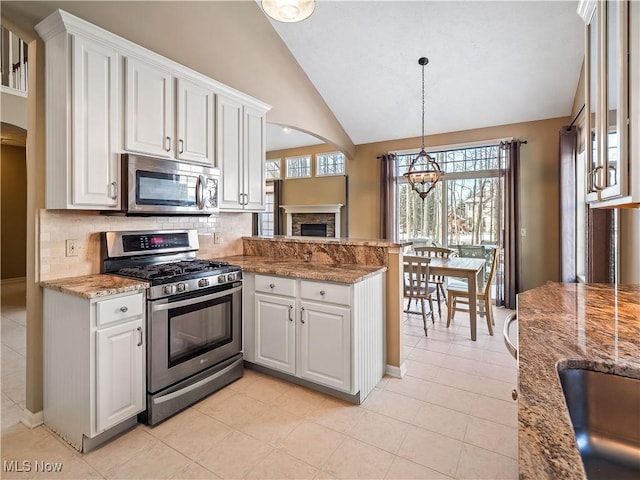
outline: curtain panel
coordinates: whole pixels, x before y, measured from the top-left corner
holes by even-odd
[[[504,306],[510,309],[516,309],[516,295],[521,291],[520,244],[519,238],[520,224],[520,196],[519,191],[520,151],[521,141],[515,140],[513,141],[500,143],[500,170],[504,178],[505,188],[505,210],[503,216],[502,240],[504,252]],[[496,303],[500,304],[499,297]]]
[[[377,157],[380,162],[380,210],[381,214],[380,223],[380,239],[396,241],[396,211],[395,178],[396,158],[396,154],[386,154]]]

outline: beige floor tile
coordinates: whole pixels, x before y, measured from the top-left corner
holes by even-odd
[[[352,428],[364,413],[364,409],[360,406],[352,404],[346,401],[331,397],[327,397],[313,410],[308,414],[307,419],[308,419],[339,432],[345,432]],[[368,396],[367,401],[376,392],[381,391],[380,389],[376,389]]]
[[[15,351],[8,346],[3,344],[1,352],[2,358],[1,357],[2,375],[9,374],[20,373],[24,375],[25,370],[26,366],[25,356]]]
[[[511,367],[506,367],[488,363],[480,363],[476,365],[476,374],[480,376],[515,384],[517,381],[517,369],[515,365]]]
[[[436,352],[425,350],[418,348],[414,348],[410,355],[409,359],[438,367],[442,365],[444,360],[446,356],[440,352]]]
[[[391,480],[399,480],[403,479],[414,480],[448,479],[452,478],[428,468],[400,457],[395,457],[393,462],[385,478]]]
[[[386,390],[374,389],[362,405],[365,409],[403,421],[411,424],[421,407],[425,404],[422,401],[392,392]]]
[[[259,416],[267,407],[266,404],[244,394],[224,389],[194,406],[195,409],[220,421],[234,428],[238,428],[249,423]]]
[[[482,360],[484,350],[463,345],[459,344],[452,344],[447,352],[447,354],[459,357],[476,360]]]
[[[277,378],[264,375],[255,379],[255,381],[250,382],[245,385],[242,391],[245,395],[265,403],[271,403],[275,401],[285,393],[293,388],[293,384]]]
[[[440,433],[449,437],[461,440],[464,438],[469,419],[468,415],[446,408],[433,404],[426,403],[416,415],[414,423],[433,432]]]
[[[34,429],[17,429],[12,433],[3,433],[2,438],[2,459],[7,461],[16,460],[21,462],[27,460],[32,462],[36,460],[49,461],[58,461],[76,457],[77,453],[72,447],[52,435],[43,425]],[[34,457],[34,452],[38,452],[38,458]]]
[[[84,455],[83,459],[90,465],[99,472],[104,472],[115,469],[135,457],[144,456],[145,452],[149,450],[158,443],[157,439],[145,431],[142,425],[138,427],[94,450]]]
[[[462,442],[434,432],[429,431],[416,427],[412,427],[408,433],[398,453],[399,456],[451,477],[455,475],[462,446]]]
[[[273,449],[269,446],[241,432],[234,431],[221,442],[213,445],[210,449],[201,454],[197,455],[194,459],[202,466],[223,478],[242,478],[259,462],[263,460]]]
[[[249,423],[241,427],[240,430],[249,435],[261,441],[269,444],[273,446],[278,446],[302,421],[302,419],[293,414],[272,405],[267,405],[265,409],[254,419]]]
[[[442,353],[448,353],[451,346],[448,342],[429,337],[423,337],[414,345],[414,347],[430,351]]]
[[[3,433],[8,430],[20,423],[23,413],[23,409],[11,400],[4,401],[3,398],[1,416],[2,429]]]
[[[406,375],[403,379],[391,378],[384,388],[387,390],[420,400],[426,400],[430,389],[430,382],[414,377]]]
[[[438,367],[409,359],[405,363],[407,370],[407,376],[416,377],[425,380],[432,381],[436,379],[438,372],[439,367]]]
[[[357,423],[349,432],[350,436],[359,440],[377,447],[381,449],[396,454],[410,427],[407,423],[372,412],[366,412]]]
[[[59,462],[61,470],[54,474],[55,470],[47,470],[46,468],[32,477],[36,479],[40,478],[45,479],[80,479],[87,480],[100,479],[104,478],[103,476],[89,465],[81,458],[74,457],[70,458],[66,458]],[[55,469],[55,466],[51,465],[51,468]]]
[[[483,395],[476,395],[473,404],[471,408],[470,415],[488,420],[508,426],[513,428],[517,426],[517,402],[513,401],[504,401],[491,397],[487,397]]]
[[[456,478],[460,479],[479,480],[488,479],[514,480],[518,478],[518,465],[516,460],[477,447],[466,443],[463,447],[457,473]]]
[[[503,353],[493,351],[485,350],[483,354],[483,360],[487,363],[498,365],[509,368],[513,368],[517,369],[517,363],[515,359],[509,354],[505,347]]]
[[[24,409],[26,396],[26,378],[23,372],[6,373],[2,372],[1,382],[2,384],[2,393],[9,397],[13,401]]]
[[[247,474],[245,478],[250,479],[314,479],[319,472],[318,469],[311,466],[292,456],[281,450],[273,450],[265,459],[260,462]]]
[[[184,416],[171,418],[168,422],[175,421],[168,427],[176,427],[163,430],[160,434],[163,442],[190,458],[194,458],[205,451],[209,449],[212,444],[222,441],[233,431],[230,427],[215,419],[192,409],[189,409],[182,413],[189,414]]]
[[[226,387],[224,388],[227,389],[242,392],[246,389],[249,384],[264,376],[265,375],[249,368],[245,368],[243,371],[243,376]]]
[[[441,366],[448,369],[467,373],[472,374],[476,374],[478,369],[478,360],[476,360],[460,357],[453,355],[446,355],[446,358],[443,358]]]
[[[305,420],[299,424],[291,434],[281,442],[280,448],[286,451],[297,458],[313,466],[320,468],[344,440],[346,436],[327,427]]]
[[[126,462],[118,466],[114,467],[102,472],[106,478],[113,479],[152,479],[171,478],[179,471],[185,468],[192,463],[191,460],[173,449],[162,443],[158,442],[142,454],[135,456]]]
[[[378,448],[348,437],[344,442],[330,457],[323,468],[323,470],[338,478],[345,479],[380,479],[384,478],[395,456]]]
[[[214,480],[220,478],[212,472],[208,470],[200,465],[194,462],[193,462],[185,467],[179,470],[174,474],[172,478],[176,480]]]
[[[415,347],[424,340],[422,338],[417,336],[403,334],[403,345],[409,347]]]
[[[328,396],[308,388],[298,386],[294,386],[285,392],[279,397],[270,403],[277,406],[283,410],[300,417],[306,417],[324,401]]]
[[[518,450],[518,429],[498,424],[494,422],[474,417],[470,417],[466,433],[464,439],[465,443],[470,443],[477,446],[517,460]]]
[[[466,413],[470,413],[474,401],[478,394],[433,382],[425,400],[429,403],[442,406],[459,412]]]

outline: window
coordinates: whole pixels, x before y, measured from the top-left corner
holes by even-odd
[[[330,152],[332,153],[316,154],[316,172],[317,176],[341,175],[345,173],[345,157],[343,153],[339,152]]]
[[[258,214],[258,235],[265,236],[274,236],[274,188],[271,181],[270,184],[266,186],[265,205],[265,211]]]
[[[286,167],[287,169],[286,174],[287,178],[292,178],[311,177],[311,155],[306,155],[304,156],[294,157],[290,157],[286,158]]]
[[[281,159],[269,159],[271,160],[266,160],[265,165],[265,180],[280,179],[281,177]]]

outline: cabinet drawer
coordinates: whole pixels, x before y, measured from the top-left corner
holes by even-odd
[[[301,298],[311,300],[346,305],[350,305],[350,293],[351,287],[346,285],[308,281],[303,280],[301,283]]]
[[[142,316],[143,312],[143,293],[131,295],[100,301],[96,303],[96,317],[97,325],[100,326],[110,323],[123,320],[134,317]]]
[[[255,291],[287,296],[295,296],[295,288],[296,280],[291,278],[286,278],[273,276],[257,275],[255,277]]]

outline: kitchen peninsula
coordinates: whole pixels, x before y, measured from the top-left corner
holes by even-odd
[[[640,286],[622,285],[617,286],[598,284],[593,285],[551,283],[518,295],[519,382],[518,390],[519,446],[519,467],[521,479],[582,479],[586,478],[557,371],[558,368],[580,368],[640,379]]]
[[[401,376],[400,326],[402,302],[402,292],[399,275],[401,263],[401,245],[393,242],[372,240],[340,239],[312,237],[286,237],[243,237],[243,255],[218,258],[240,266],[245,273],[263,277],[270,275],[282,277],[286,280],[300,279],[300,283],[297,287],[292,285],[288,292],[293,294],[298,288],[301,292],[312,285],[306,281],[329,282],[352,285],[385,272],[386,277],[382,283],[383,292],[381,305],[383,310],[384,334],[386,361],[385,367],[386,373],[396,376]]]

